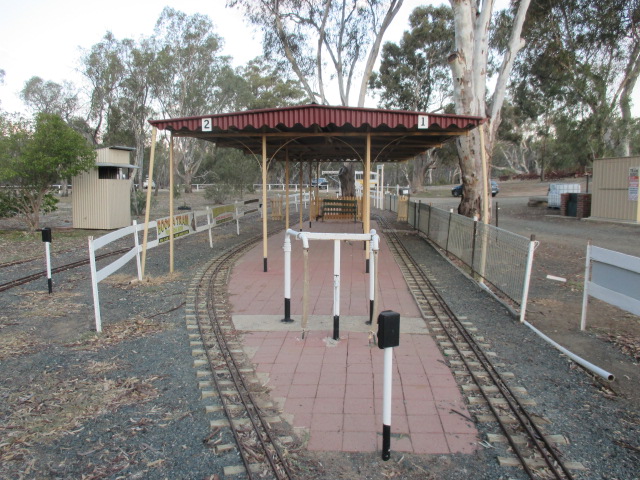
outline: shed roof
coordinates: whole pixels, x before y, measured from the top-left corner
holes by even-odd
[[[267,157],[283,160],[287,151],[291,160],[303,161],[362,160],[365,151],[367,135],[371,133],[371,159],[375,162],[390,162],[406,160],[466,133],[485,121],[481,117],[395,110],[329,106],[312,104],[307,105],[168,119],[149,120],[150,124],[160,129],[169,130],[176,137],[193,137],[213,142],[219,146],[237,148],[249,153],[260,155],[262,151],[262,138],[266,138]]]

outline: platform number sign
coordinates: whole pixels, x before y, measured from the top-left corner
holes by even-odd
[[[427,115],[418,115],[418,129],[428,129],[429,127],[429,116]]]
[[[205,118],[203,119],[202,120],[202,126],[201,130],[204,132],[211,132],[212,130],[212,119],[210,118]]]

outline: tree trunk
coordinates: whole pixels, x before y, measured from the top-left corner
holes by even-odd
[[[452,73],[456,114],[487,117],[485,94],[487,87],[486,73],[487,69],[489,30],[494,1],[490,0],[483,1],[479,12],[477,2],[469,0],[450,0],[454,15],[456,52],[449,56],[448,60]],[[481,218],[483,188],[489,188],[489,179],[483,178],[479,128],[484,128],[487,175],[490,176],[490,168],[496,134],[501,121],[500,114],[504,99],[507,84],[516,54],[525,45],[520,36],[530,0],[521,0],[514,20],[508,47],[502,61],[495,89],[492,96],[490,118],[482,125],[465,137],[458,137],[457,146],[463,186],[463,196],[458,209],[459,213],[470,217],[477,215]],[[491,218],[481,219],[488,224]]]
[[[353,162],[349,162],[343,164],[339,171],[338,175],[340,182],[341,187],[342,197],[356,197],[355,184],[355,170]]]

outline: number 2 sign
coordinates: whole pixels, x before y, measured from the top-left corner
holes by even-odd
[[[204,132],[211,132],[212,130],[212,119],[210,118],[204,118],[203,120],[202,118],[202,123],[201,130]]]

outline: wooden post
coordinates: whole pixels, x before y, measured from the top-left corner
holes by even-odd
[[[170,273],[174,273],[174,154],[174,143],[173,136],[172,134],[170,140],[169,163],[169,188],[170,192],[169,201],[169,215],[170,217],[169,224],[170,259]]]
[[[262,200],[263,216],[262,220],[263,226],[263,271],[268,272],[267,260],[268,250],[267,227],[267,154],[266,137],[264,134],[262,137]]]
[[[484,130],[483,125],[479,125],[480,135],[480,145],[481,153],[482,171],[484,182],[482,206],[482,221],[485,225],[489,223],[490,208],[489,203],[491,187],[490,188],[491,183],[488,177],[488,172],[485,149]],[[479,283],[484,283],[485,268],[486,264],[488,243],[487,228],[482,228],[481,258],[479,271],[480,275]]]
[[[148,226],[150,215],[151,198],[152,188],[151,188],[153,176],[157,131],[157,127],[153,126],[152,131],[149,171],[148,173],[149,179],[147,188],[147,192],[145,212],[145,220],[143,238],[142,262],[141,271],[142,278],[144,278],[148,237]]]
[[[300,193],[299,198],[299,231],[303,231],[303,173],[303,163],[304,162],[300,161],[299,182],[299,189]]]
[[[289,185],[290,178],[289,173],[289,161],[288,148],[285,152],[285,180],[286,184],[285,191],[286,200],[285,217],[286,215],[285,222],[285,231],[289,229],[289,216],[290,212],[289,207],[289,196],[290,192]]]
[[[485,224],[489,223],[490,208],[489,207],[489,201],[491,189],[490,185],[491,185],[490,179],[488,177],[488,169],[486,157],[485,147],[484,130],[483,125],[479,125],[480,135],[480,139],[481,159],[483,179],[484,179],[483,194],[482,205],[483,203],[482,214],[482,220]]]
[[[308,208],[309,218],[309,228],[311,228],[311,223],[312,217],[311,219],[312,201],[311,197],[312,187],[311,188],[312,182],[313,164],[312,160],[309,164],[308,173],[308,180],[309,202]]]
[[[369,196],[370,190],[371,151],[371,134],[367,132],[366,143],[365,165],[363,179],[363,231],[366,233],[370,232],[370,200]],[[369,273],[370,251],[370,244],[368,240],[365,244],[365,254],[366,272]]]

